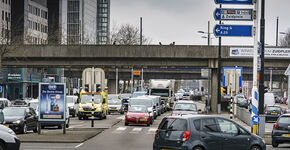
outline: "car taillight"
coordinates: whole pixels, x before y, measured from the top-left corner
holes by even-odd
[[[154,138],[156,139],[158,131],[157,129],[155,132],[155,137]]]
[[[273,127],[274,129],[278,129],[279,126],[278,123],[275,123]]]
[[[188,140],[190,135],[190,131],[184,131],[183,136],[182,142],[183,141],[184,142]]]
[[[265,109],[265,114],[267,114],[267,109]]]

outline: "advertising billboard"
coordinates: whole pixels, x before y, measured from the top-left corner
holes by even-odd
[[[290,58],[290,49],[288,48],[265,48],[265,58],[274,58],[281,59]],[[230,57],[245,58],[252,58],[254,53],[254,49],[253,48],[241,47],[231,47],[230,50]]]
[[[40,83],[39,86],[39,116],[38,120],[41,121],[60,121],[64,122],[66,118],[66,95],[65,90],[66,88],[64,83]]]

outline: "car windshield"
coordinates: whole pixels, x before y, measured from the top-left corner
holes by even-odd
[[[146,107],[142,106],[133,106],[129,107],[129,110],[127,111],[131,112],[135,112],[146,113],[147,111]]]
[[[131,94],[121,94],[120,97],[122,99],[128,99],[133,95]]]
[[[67,104],[68,103],[75,103],[73,97],[66,97]]]
[[[167,89],[151,89],[151,95],[154,95],[164,97],[169,97],[169,90]]]
[[[146,95],[146,92],[134,92],[132,97],[136,97]]]
[[[101,101],[101,95],[94,95],[94,97],[91,95],[82,95],[81,100],[82,103],[91,102],[92,102],[93,99],[94,101],[94,103],[100,103]]]
[[[12,107],[8,107],[4,109],[3,108],[4,117],[7,116],[24,116],[25,114],[25,112],[26,108],[22,108]]]
[[[118,99],[118,95],[108,95],[108,100]]]
[[[290,117],[288,116],[286,117],[281,117],[278,122],[278,123],[282,123],[289,124],[290,122]]]
[[[108,104],[111,105],[121,105],[121,100],[108,100]]]
[[[129,101],[130,105],[143,105],[147,107],[152,107],[152,100],[148,99],[130,99],[130,103]]]
[[[281,111],[281,108],[279,107],[272,106],[268,106],[267,110],[270,111]]]
[[[29,106],[36,110],[37,109],[39,104],[37,103],[39,102],[31,102],[33,103],[29,103]]]
[[[174,108],[174,110],[190,111],[197,111],[197,108],[195,104],[189,103],[177,103]]]

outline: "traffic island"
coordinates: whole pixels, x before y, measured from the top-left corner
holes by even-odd
[[[89,129],[81,130],[82,129],[78,130],[74,129],[75,130],[67,130],[66,134],[63,134],[62,130],[57,130],[51,131],[43,130],[41,134],[40,135],[36,133],[21,134],[17,135],[22,143],[81,143],[92,138],[101,133],[104,129],[93,129],[87,130]]]

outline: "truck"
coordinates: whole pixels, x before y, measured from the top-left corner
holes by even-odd
[[[87,68],[83,71],[82,76],[82,89],[80,93],[79,99],[78,114],[78,118],[79,120],[83,119],[85,120],[89,118],[87,117],[96,117],[100,119],[106,119],[106,118],[108,114],[108,89],[106,86],[105,74],[102,68]]]
[[[174,103],[174,86],[175,82],[174,80],[158,79],[151,79],[149,82],[149,95],[161,96],[161,105],[163,105],[165,106],[163,111],[167,111],[171,109],[173,107]]]

